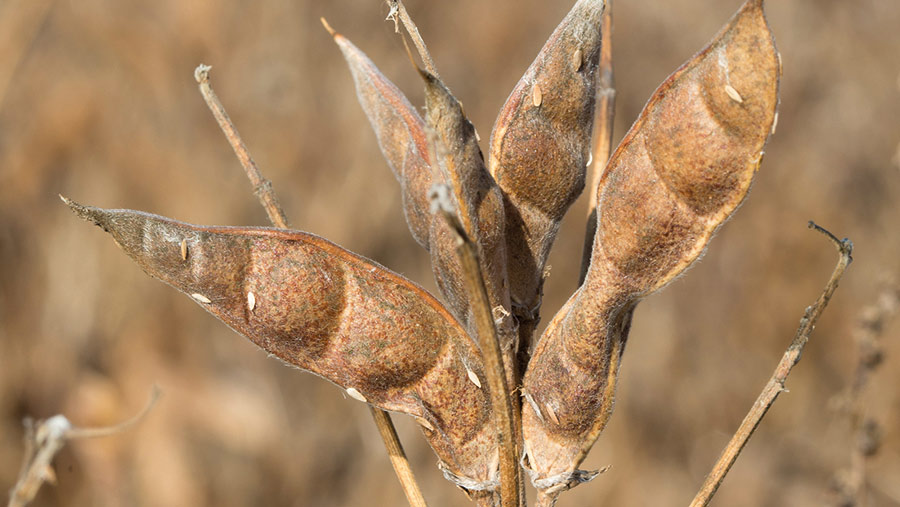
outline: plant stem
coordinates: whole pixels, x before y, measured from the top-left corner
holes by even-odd
[[[801,354],[818,319],[829,302],[844,272],[852,261],[852,244],[848,239],[838,240],[834,235],[810,221],[809,227],[825,234],[836,246],[840,254],[839,260],[831,276],[822,293],[814,304],[807,308],[793,339],[771,377],[716,463],[691,503],[691,507],[706,506],[715,493],[738,456],[770,407],[781,392],[785,391],[784,384],[793,367],[799,362]]]
[[[426,503],[417,483],[391,420],[387,412],[370,405],[370,410],[386,447],[390,460],[409,503],[410,507],[425,507]]]
[[[611,153],[611,148],[614,123],[616,91],[614,87],[614,76],[612,62],[612,14],[613,0],[606,0],[601,26],[601,48],[597,82],[594,125],[596,130],[592,152],[593,158],[591,169],[593,175],[589,198],[588,219],[586,226],[585,237],[579,283],[579,287],[583,282],[590,264],[597,224],[597,203],[600,181]]]
[[[154,386],[150,399],[142,411],[130,419],[113,426],[97,428],[76,428],[61,414],[36,423],[28,417],[25,421],[25,453],[17,482],[10,493],[8,507],[24,507],[34,499],[44,482],[55,482],[55,475],[52,468],[52,460],[70,439],[102,437],[123,432],[144,418],[154,406],[160,395],[159,389]]]
[[[439,79],[440,78],[433,60],[421,36],[417,27],[409,15],[404,5],[401,0],[385,0],[391,9],[387,18],[395,21],[395,31],[399,31],[397,24],[398,17],[411,38],[428,72]]]
[[[210,66],[202,64],[195,69],[195,78],[199,84],[200,92],[245,170],[254,188],[255,192],[273,225],[279,228],[288,228],[287,219],[274,192],[271,182],[263,177],[222,104],[209,83]],[[385,411],[370,405],[374,421],[383,440],[395,472],[411,506],[418,507],[426,505],[422,494],[410,466],[389,414]]]
[[[442,212],[457,237],[457,249],[470,299],[489,388],[494,417],[494,422],[500,446],[500,498],[502,507],[519,507],[520,503],[519,470],[515,420],[505,374],[499,342],[484,282],[479,265],[476,245],[468,238],[462,225],[454,214],[443,207]]]
[[[221,102],[210,86],[209,77],[210,66],[202,64],[195,69],[195,78],[199,84],[199,88],[202,95],[244,169],[254,188],[254,192],[259,199],[273,225],[280,228],[288,228],[286,217],[284,212],[280,205],[269,180],[265,179],[262,175]]]

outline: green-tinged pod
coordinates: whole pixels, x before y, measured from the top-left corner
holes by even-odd
[[[424,121],[403,93],[389,80],[384,76],[367,56],[347,39],[338,33],[331,32],[335,41],[341,50],[354,78],[358,99],[376,135],[381,151],[401,186],[404,213],[411,233],[419,244],[429,250],[429,233],[431,218],[428,195],[432,182],[432,172],[428,152]]]
[[[601,43],[601,20],[604,7],[604,0],[579,0],[556,29],[508,98],[496,121],[491,137],[490,170],[505,195],[508,263],[511,296],[520,320],[536,320],[539,311],[545,264],[562,217],[584,188],[586,167],[590,159],[590,147],[595,101],[596,79]]]
[[[383,409],[413,416],[439,458],[447,476],[469,490],[492,490],[497,486],[497,441],[492,429],[490,399],[482,386],[484,373],[479,351],[464,329],[431,295],[405,278],[321,238],[306,233],[268,228],[200,227],[132,210],[107,210],[66,202],[78,216],[103,228],[145,272],[190,296],[196,303],[260,347],[290,365],[312,372],[340,386],[350,397]]]
[[[544,495],[551,498],[584,478],[577,468],[604,427],[612,408],[618,364],[627,337],[632,311],[639,300],[669,283],[699,258],[713,234],[745,198],[761,160],[764,147],[774,125],[778,100],[779,58],[759,0],[749,0],[710,44],[662,83],[612,157],[598,186],[598,222],[591,263],[583,286],[559,312],[541,338],[524,379],[523,431],[532,478]]]

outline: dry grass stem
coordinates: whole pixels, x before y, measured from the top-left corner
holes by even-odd
[[[284,229],[288,228],[286,216],[277,199],[272,187],[271,182],[263,177],[222,104],[213,90],[209,82],[209,73],[211,66],[200,64],[195,70],[194,76],[198,83],[200,91],[203,97],[243,167],[254,188],[255,193],[264,207],[271,222],[277,227]]]
[[[411,18],[401,0],[385,0],[390,7],[390,11],[387,19],[393,20],[395,24],[395,31],[400,32],[396,22],[398,18],[412,39],[415,46],[419,54],[422,59],[426,69],[429,73],[440,79],[440,76],[436,69],[435,64],[416,25]]]
[[[44,482],[55,483],[55,474],[52,467],[53,458],[69,440],[100,437],[113,435],[123,432],[143,419],[156,403],[160,395],[159,389],[154,387],[147,405],[136,416],[114,426],[97,428],[75,428],[64,415],[57,415],[36,423],[29,418],[25,418],[25,453],[17,482],[9,495],[8,507],[23,507],[33,500]]]
[[[386,411],[370,406],[370,411],[385,444],[390,460],[409,503],[410,507],[423,507],[427,505],[422,494],[390,418]]]
[[[236,154],[253,186],[255,192],[273,225],[283,229],[288,228],[288,222],[270,182],[262,175],[222,104],[209,83],[209,66],[202,64],[195,69],[195,77],[202,95]],[[398,479],[411,506],[417,507],[426,505],[420,489],[416,481],[390,416],[386,411],[370,405],[373,418],[383,441]],[[330,27],[322,19],[327,29]]]
[[[791,370],[799,362],[801,354],[818,319],[828,304],[844,272],[852,261],[852,243],[847,239],[839,240],[831,233],[810,221],[809,228],[817,230],[827,236],[839,250],[840,257],[822,293],[813,305],[807,308],[801,320],[800,325],[792,341],[768,382],[717,461],[690,505],[694,507],[704,506],[708,504],[733,464],[766,413],[780,393],[785,390],[784,385]]]
[[[616,92],[614,78],[611,41],[613,22],[612,16],[613,0],[606,0],[605,10],[603,14],[601,30],[601,43],[599,69],[597,73],[597,82],[594,128],[595,128],[591,167],[592,177],[590,189],[598,188],[604,170],[611,154],[614,125]],[[598,192],[592,191],[589,195],[588,219],[586,225],[585,240],[583,250],[581,271],[579,277],[579,286],[583,282],[590,264],[597,221],[597,206]]]
[[[493,409],[494,421],[499,440],[500,466],[500,497],[502,507],[520,507],[520,478],[516,437],[518,424],[510,397],[498,338],[484,280],[479,265],[476,245],[470,241],[457,217],[442,206],[441,212],[456,235],[457,243],[457,253],[460,258],[466,285],[471,298],[471,305],[484,364]]]

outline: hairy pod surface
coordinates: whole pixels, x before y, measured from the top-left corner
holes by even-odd
[[[76,214],[108,231],[116,242],[145,272],[190,296],[196,303],[260,347],[290,365],[312,372],[340,386],[351,397],[383,409],[413,415],[441,462],[446,474],[465,487],[493,489],[497,481],[497,444],[491,421],[490,397],[478,384],[485,378],[480,353],[463,328],[431,295],[403,277],[321,238],[306,233],[266,228],[200,227],[133,210],[107,210],[81,205],[65,200]]]
[[[404,211],[408,226],[415,240],[427,250],[429,246],[431,216],[428,195],[432,182],[432,172],[427,143],[424,121],[403,93],[379,71],[375,65],[365,54],[342,35],[333,32],[333,37],[343,54],[353,76],[358,99],[376,135],[380,149],[400,184]]]
[[[591,262],[584,284],[550,323],[538,345],[524,379],[523,429],[530,466],[536,486],[551,496],[573,485],[576,469],[604,427],[612,408],[618,366],[634,307],[641,298],[671,282],[701,255],[712,235],[745,198],[762,157],[762,151],[772,129],[778,101],[779,58],[759,0],[749,0],[707,47],[673,73],[658,89],[611,158],[598,187],[598,222]]]
[[[521,317],[536,317],[540,302],[544,266],[562,217],[584,188],[586,167],[590,157],[590,146],[601,35],[600,29],[604,0],[579,0],[555,30],[508,98],[497,119],[491,136],[490,171],[503,191],[506,202],[506,220],[511,296]]]
[[[501,316],[510,314],[510,301],[507,277],[507,264],[502,193],[486,169],[474,127],[466,117],[459,102],[439,79],[423,70],[421,74],[425,83],[426,113],[426,127],[435,173],[433,180],[446,184],[450,190],[450,199],[466,235],[477,246],[481,273],[484,280],[491,309]],[[440,214],[434,214],[431,228],[431,261],[438,285],[450,308],[475,336],[472,311],[460,259],[456,249],[456,239],[447,222]],[[499,318],[498,332],[502,350],[507,351],[505,365],[511,385],[515,385],[514,360],[516,331],[512,318]]]

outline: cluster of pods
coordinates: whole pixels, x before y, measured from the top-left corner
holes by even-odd
[[[332,35],[350,67],[359,100],[402,191],[404,213],[412,236],[429,253],[442,302],[399,274],[312,234],[281,229],[196,226],[137,211],[100,209],[66,201],[78,215],[101,226],[148,274],[173,286],[242,335],[285,362],[328,379],[353,398],[385,410],[412,415],[439,458],[445,475],[486,506],[497,502],[499,446],[472,306],[451,224],[432,208],[429,195],[442,190],[465,235],[476,245],[480,270],[498,337],[507,388],[515,411],[517,452],[535,487],[550,504],[560,492],[592,477],[578,468],[611,414],[619,365],[636,303],[676,278],[702,254],[713,234],[745,198],[777,120],[780,61],[759,0],[748,0],[710,43],[664,81],[608,161],[595,189],[596,219],[590,262],[582,283],[535,341],[546,260],[563,216],[583,190],[590,159],[600,53],[603,0],[578,0],[509,96],[493,127],[487,160],[482,154],[477,133],[459,102],[434,72],[420,71],[426,94],[424,117],[357,47],[338,33]]]

